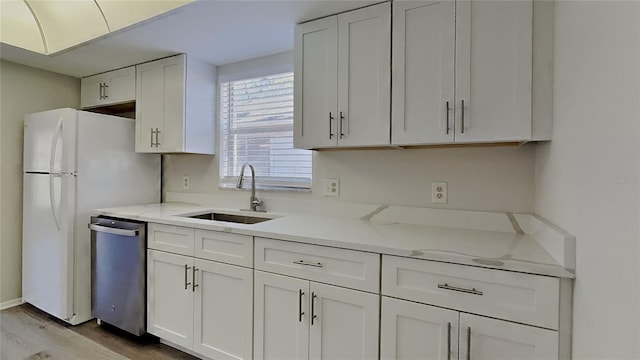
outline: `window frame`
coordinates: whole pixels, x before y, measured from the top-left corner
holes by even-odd
[[[223,65],[218,68],[217,99],[218,108],[216,114],[217,119],[218,141],[218,160],[217,164],[218,180],[218,188],[225,189],[235,188],[238,175],[233,176],[223,176],[223,171],[222,166],[226,158],[223,158],[224,135],[222,129],[224,119],[221,117],[222,111],[222,88],[223,84],[235,81],[246,80],[285,73],[293,73],[293,51],[269,56],[262,58],[254,59],[238,63]],[[310,176],[308,182],[304,181],[297,181],[289,182],[290,177],[284,177],[256,176],[256,188],[261,190],[291,192],[311,192],[313,177],[313,153],[311,153],[311,158],[310,162],[311,168]],[[244,174],[246,178],[251,176],[251,171],[247,168]],[[293,141],[293,130],[290,135]]]

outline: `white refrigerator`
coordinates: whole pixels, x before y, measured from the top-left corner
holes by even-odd
[[[65,108],[26,115],[24,122],[24,147],[22,289],[22,300],[52,315],[74,325],[91,319],[91,244],[88,226],[92,209],[160,202],[161,164],[160,154],[139,154],[134,152],[135,132],[134,120]]]

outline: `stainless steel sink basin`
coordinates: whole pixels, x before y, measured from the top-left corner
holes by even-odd
[[[258,217],[250,216],[219,213],[211,212],[213,213],[207,213],[195,215],[191,215],[185,216],[190,218],[199,219],[211,220],[236,223],[247,224],[254,224],[272,220],[271,218]]]

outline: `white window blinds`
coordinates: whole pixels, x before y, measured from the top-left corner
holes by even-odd
[[[253,165],[256,171],[256,185],[261,188],[310,188],[312,171],[311,151],[297,149],[293,149],[293,72],[234,81],[220,84],[220,128],[221,132],[220,171],[220,186],[225,187],[234,187],[242,164],[247,162]],[[249,168],[244,176],[250,175]]]

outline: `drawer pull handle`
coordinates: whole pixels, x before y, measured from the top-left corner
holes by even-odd
[[[471,360],[471,327],[468,327],[467,330],[467,353],[466,360]]]
[[[299,312],[298,316],[299,318],[299,322],[302,322],[302,318],[305,313],[302,310],[302,298],[305,293],[300,289],[299,292],[299,301],[298,308]]]
[[[317,315],[315,313],[315,300],[317,297],[318,296],[314,293],[316,292],[312,292],[311,303],[311,325],[314,325],[314,321],[317,317]]]
[[[451,286],[445,283],[446,284],[438,284],[437,287],[441,289],[449,290],[454,291],[466,293],[476,295],[482,296],[484,292],[476,290],[475,288],[469,289]]]
[[[447,329],[447,360],[451,360],[451,336],[452,326],[451,322],[448,322]]]
[[[185,290],[187,290],[189,285],[193,284],[190,282],[188,282],[188,270],[192,268],[186,264],[184,266],[184,278]]]
[[[192,273],[192,292],[195,292],[195,288],[199,286],[200,285],[196,284],[196,272],[201,269],[197,269],[194,265]]]
[[[314,263],[303,261],[305,260],[298,260],[292,262],[295,264],[307,266],[317,267],[321,268],[324,266],[319,262]]]

